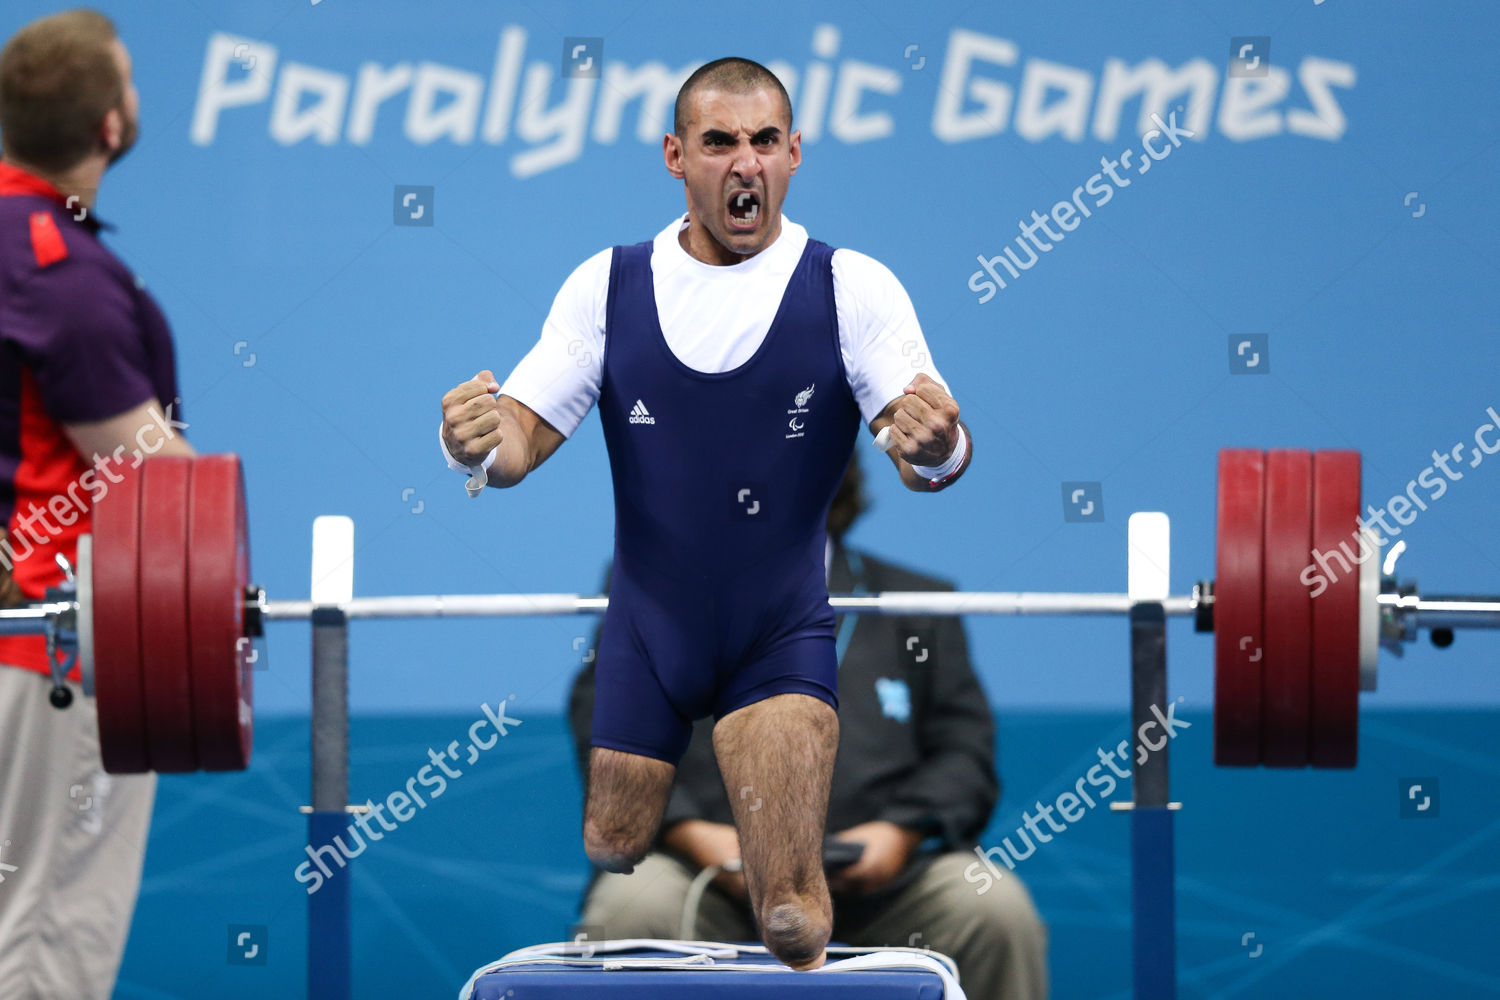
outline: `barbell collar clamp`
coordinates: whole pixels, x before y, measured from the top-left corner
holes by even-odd
[[[244,629],[247,636],[258,638],[264,636],[264,626],[267,615],[268,602],[263,588],[254,584],[245,587]]]
[[[1212,633],[1214,629],[1214,582],[1210,580],[1201,580],[1194,584],[1191,595],[1191,599],[1194,615],[1194,631],[1200,633]]]
[[[73,700],[72,693],[67,687],[66,679],[77,663],[78,657],[76,625],[79,605],[73,596],[76,592],[76,582],[71,564],[59,553],[56,558],[65,575],[65,581],[57,587],[48,589],[44,605],[51,610],[41,620],[52,689],[49,698],[52,705],[60,710],[69,707]],[[60,661],[57,655],[60,649],[64,655]]]

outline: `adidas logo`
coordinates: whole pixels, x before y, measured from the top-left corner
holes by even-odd
[[[642,401],[638,399],[633,407],[629,417],[629,422],[633,424],[655,424],[655,418],[650,415],[644,406]]]

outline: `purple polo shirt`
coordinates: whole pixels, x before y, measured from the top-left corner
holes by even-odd
[[[80,456],[62,426],[105,420],[155,398],[165,409],[178,395],[171,332],[159,307],[132,274],[98,238],[100,225],[93,215],[68,207],[66,197],[48,182],[8,164],[0,162],[0,521],[8,528],[0,559],[11,564],[15,581],[29,598],[39,598],[62,578],[53,555],[75,559],[77,537],[89,530],[91,506],[109,483],[93,469],[93,456]],[[0,662],[46,670],[42,640],[34,637],[0,638]],[[174,406],[170,415],[181,420],[180,409]]]

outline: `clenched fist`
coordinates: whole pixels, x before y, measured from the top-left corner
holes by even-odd
[[[453,458],[462,465],[480,466],[491,451],[502,442],[500,405],[496,395],[501,388],[490,370],[483,370],[470,379],[447,392],[442,399],[444,442]]]
[[[959,406],[940,384],[924,373],[918,373],[902,397],[895,401],[892,416],[890,439],[897,453],[911,465],[940,466],[953,452],[958,442]]]

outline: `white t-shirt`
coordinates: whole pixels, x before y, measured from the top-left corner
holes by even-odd
[[[807,230],[783,217],[781,233],[770,247],[738,264],[717,267],[696,260],[681,247],[678,234],[687,224],[686,214],[672,222],[655,237],[651,264],[656,302],[665,340],[675,356],[691,369],[714,373],[731,370],[753,356],[767,333],[808,239]],[[908,294],[890,270],[872,258],[852,250],[836,249],[831,261],[841,352],[853,395],[867,425],[921,372],[947,387],[933,363]],[[605,249],[576,268],[558,292],[537,342],[506,379],[500,391],[528,406],[565,436],[570,437],[595,403],[600,393],[611,250]]]

